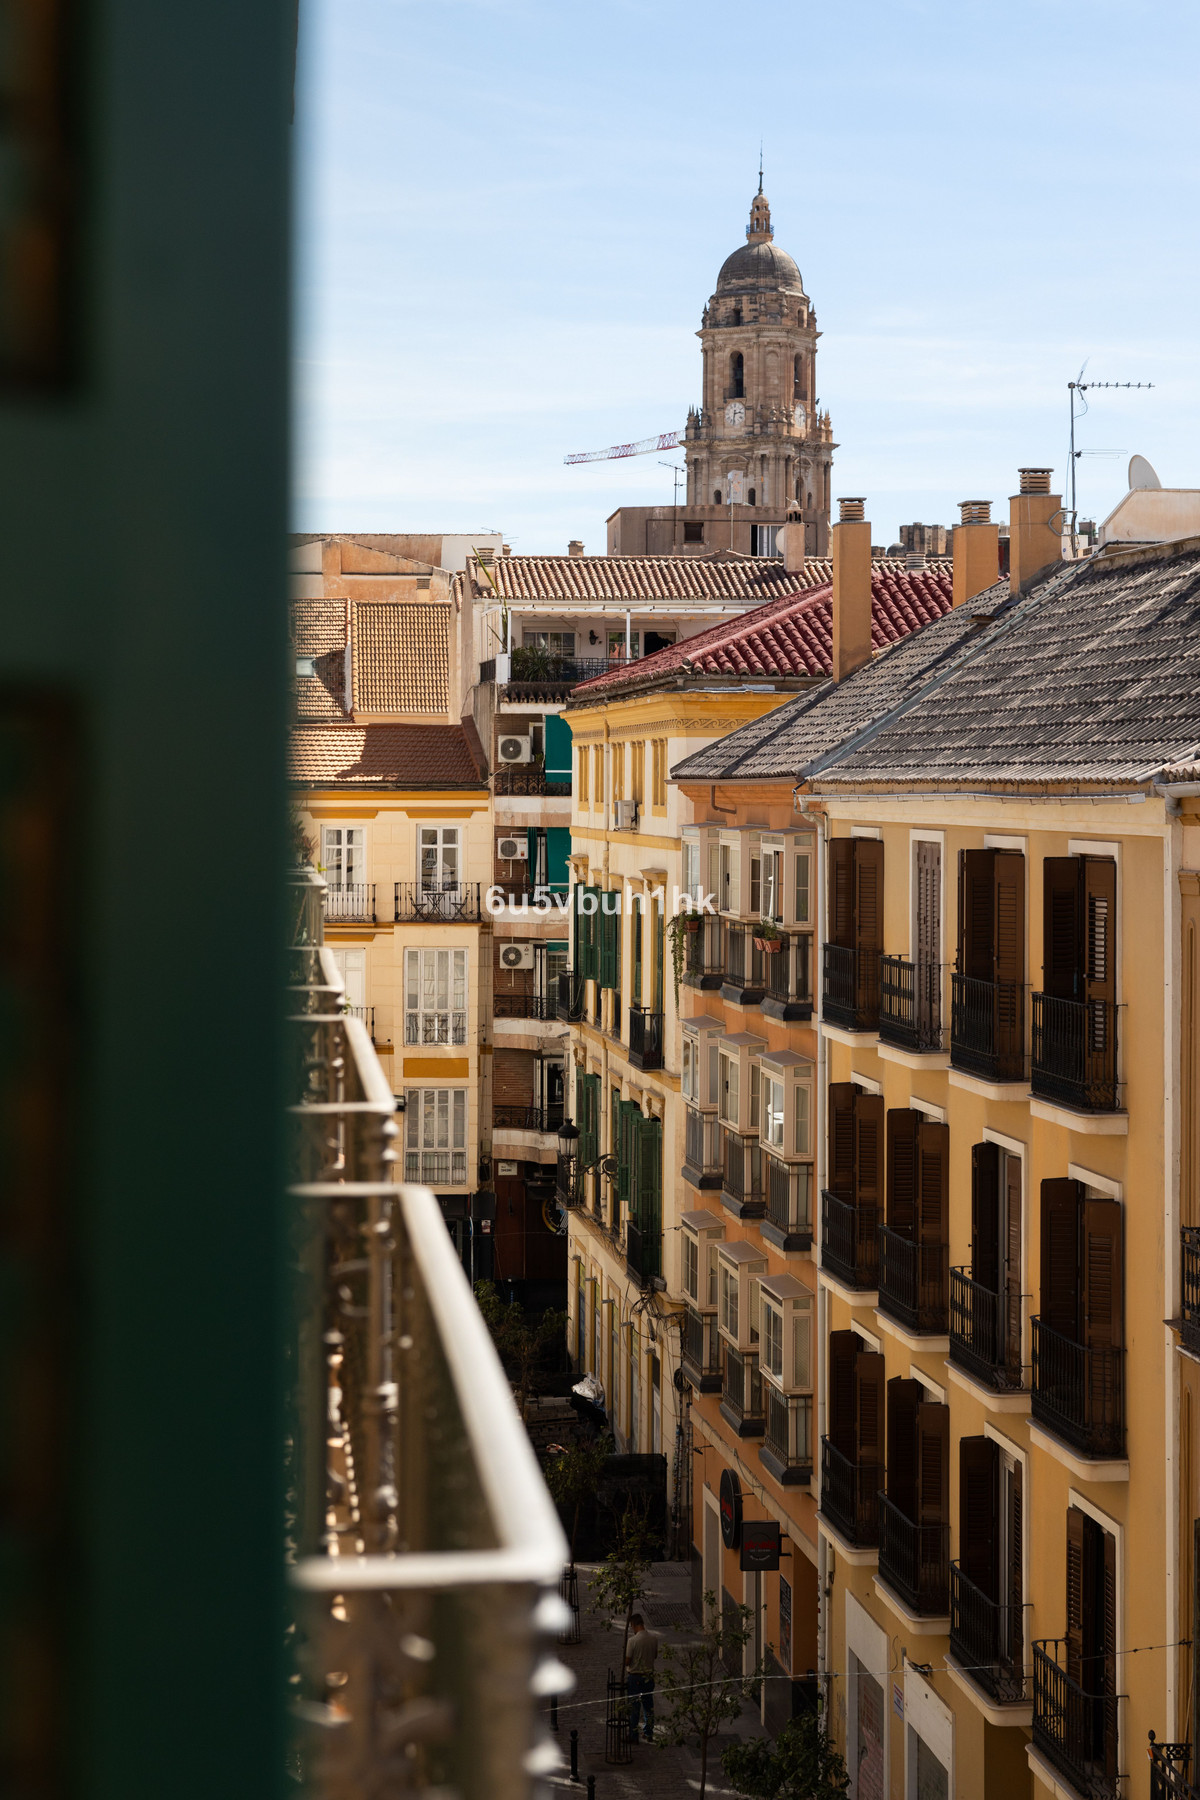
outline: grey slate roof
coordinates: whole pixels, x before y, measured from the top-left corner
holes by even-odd
[[[680,779],[810,779],[817,788],[903,783],[954,787],[1130,784],[1147,779],[1168,763],[1189,759],[1200,746],[1200,547],[1191,539],[1187,548],[1065,567],[1024,598],[1008,601],[1001,586],[907,638],[840,685],[810,692],[681,763],[674,772]],[[973,616],[995,610],[992,622],[979,626]]]

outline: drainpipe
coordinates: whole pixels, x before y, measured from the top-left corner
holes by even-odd
[[[625,616],[625,637],[626,659],[627,664],[632,661],[631,646],[631,612],[627,610]]]
[[[715,812],[722,813],[732,816],[736,815],[737,810],[737,806],[725,807],[721,807],[716,803],[715,798],[716,784],[710,784],[710,809]]]

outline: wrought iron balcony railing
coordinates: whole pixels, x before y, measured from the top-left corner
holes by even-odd
[[[1117,1758],[1118,1706],[1116,1694],[1086,1688],[1067,1671],[1067,1639],[1034,1641],[1033,1647],[1033,1743],[1079,1792],[1094,1800],[1114,1800],[1118,1792]]]
[[[763,1233],[778,1247],[787,1250],[802,1250],[811,1246],[813,1229],[813,1167],[811,1163],[787,1163],[769,1153],[763,1152],[766,1175],[766,1207]]]
[[[572,791],[571,780],[567,777],[548,776],[544,769],[530,764],[519,764],[495,768],[492,775],[494,797],[526,797],[569,798]]]
[[[947,1331],[948,1246],[944,1244],[918,1243],[884,1225],[880,1231],[879,1280],[879,1305],[881,1310],[914,1333],[943,1334]]]
[[[325,918],[330,921],[374,922],[376,918],[376,883],[350,883],[344,884],[328,883],[324,892],[324,906]]]
[[[481,883],[467,883],[427,884],[419,880],[395,883],[395,922],[478,923],[481,918]]]
[[[744,1137],[733,1128],[726,1126],[722,1128],[722,1200],[738,1217],[749,1218],[762,1217],[766,1209],[766,1197],[762,1150],[757,1138]]]
[[[783,1485],[806,1484],[811,1478],[813,1464],[813,1398],[811,1394],[785,1395],[768,1382],[764,1382],[766,1417],[764,1440],[759,1450],[759,1458],[768,1471]]]
[[[1024,987],[1016,982],[992,983],[953,973],[950,1060],[954,1068],[994,1082],[1020,1080],[1025,1072],[1024,1041]]]
[[[1024,1667],[1024,1608],[1020,1605],[996,1603],[965,1575],[957,1562],[950,1565],[950,1652],[977,1685],[995,1702],[1002,1705],[1027,1703],[1030,1697],[1029,1684]]]
[[[661,1069],[663,1065],[663,1013],[631,1005],[629,1009],[629,1060],[634,1066],[647,1071]]]
[[[556,999],[556,1015],[560,1022],[578,1022],[583,1018],[585,1006],[585,979],[573,970],[562,970],[557,976]]]
[[[1192,1758],[1191,1743],[1158,1743],[1155,1732],[1151,1731],[1149,1737],[1150,1773],[1149,1800],[1200,1800],[1200,1792],[1187,1777]]]
[[[782,947],[775,953],[764,953],[765,991],[761,1009],[766,1015],[788,1022],[807,1020],[812,1014],[811,964],[812,936],[808,933],[785,933],[778,941]]]
[[[689,1105],[685,1112],[685,1157],[682,1172],[684,1179],[700,1189],[720,1188],[722,1180],[722,1130],[715,1112],[704,1112]]]
[[[416,1149],[404,1151],[405,1180],[435,1187],[464,1186],[468,1183],[466,1150],[441,1150]]]
[[[856,1548],[873,1548],[879,1544],[879,1489],[884,1476],[884,1468],[875,1461],[857,1462],[843,1455],[826,1436],[822,1441],[821,1512],[841,1535]]]
[[[417,1045],[465,1045],[467,1041],[467,1015],[465,1011],[453,1012],[405,1013],[405,1044],[410,1046]]]
[[[555,1019],[557,1015],[556,998],[521,992],[496,992],[493,997],[493,1017],[498,1020],[530,1020],[545,1021]]]
[[[1180,1265],[1181,1285],[1180,1308],[1180,1331],[1182,1340],[1189,1349],[1200,1355],[1200,1227],[1184,1225],[1180,1228],[1181,1252]]]
[[[722,1383],[722,1368],[721,1345],[715,1312],[701,1312],[694,1306],[688,1305],[684,1319],[682,1355],[683,1372],[692,1385],[703,1393],[719,1393]]]
[[[885,955],[881,959],[879,1033],[881,1040],[916,1053],[939,1052],[943,1046],[941,995],[942,969],[937,963],[913,963],[902,957]]]
[[[1085,1112],[1104,1112],[1117,1110],[1117,1006],[1107,1001],[1078,1002],[1035,992],[1032,996],[1031,1090],[1035,1095]]]
[[[681,980],[684,985],[703,990],[719,989],[724,979],[724,962],[722,938],[722,920],[718,917],[705,914],[695,920],[696,929],[685,932],[685,946],[684,965]]]
[[[1125,1455],[1125,1432],[1123,1402],[1123,1350],[1119,1347],[1086,1347],[1063,1336],[1035,1317],[1031,1322],[1033,1338],[1032,1418],[1072,1446],[1090,1456],[1122,1459]]]
[[[822,1191],[821,1265],[851,1288],[864,1291],[877,1290],[879,1279],[879,1210],[875,1203],[846,1201],[828,1191]]]
[[[754,944],[754,927],[726,920],[724,932],[724,976],[721,990],[724,997],[738,1004],[757,1005],[765,995],[765,978],[764,965],[768,957]]]
[[[524,1105],[495,1105],[493,1109],[493,1127],[497,1130],[522,1130],[546,1134],[557,1133],[563,1122],[563,1106],[560,1102],[546,1106]]]
[[[376,1043],[375,1018],[375,1008],[362,1005],[347,1005],[343,1008],[347,1016],[358,1018],[365,1026],[372,1044]]]
[[[823,947],[823,974],[822,1015],[830,1023],[854,1031],[873,1032],[878,1029],[880,1012],[880,952],[862,951],[826,943]]]
[[[765,1428],[763,1386],[757,1352],[743,1352],[726,1343],[724,1347],[724,1375],[720,1412],[740,1437],[761,1436]]]
[[[914,1613],[932,1616],[946,1615],[949,1607],[949,1525],[942,1523],[915,1523],[881,1491],[879,1498],[880,1518],[879,1575]]]
[[[643,1289],[662,1277],[662,1230],[646,1224],[632,1216],[626,1223],[626,1264],[629,1273]]]
[[[1020,1352],[1020,1296],[1001,1295],[974,1281],[965,1267],[950,1270],[950,1309],[949,1313],[950,1361],[986,1386],[998,1392],[1017,1392],[1024,1386]]]

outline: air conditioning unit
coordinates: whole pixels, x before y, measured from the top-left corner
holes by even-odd
[[[633,830],[637,829],[638,807],[638,802],[634,800],[616,800],[617,828],[621,830]]]
[[[499,959],[502,968],[511,970],[522,969],[532,969],[534,965],[534,947],[532,943],[509,943],[500,946]]]
[[[529,763],[532,757],[531,740],[530,736],[501,736],[498,741],[498,761],[503,764]]]
[[[528,861],[528,839],[525,835],[517,836],[510,835],[498,837],[496,851],[500,859],[511,861]]]

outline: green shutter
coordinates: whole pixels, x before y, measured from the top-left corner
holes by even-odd
[[[544,755],[544,771],[546,780],[558,783],[570,783],[572,775],[572,735],[570,725],[560,714],[548,714],[545,718]]]
[[[661,1275],[662,1254],[662,1123],[655,1119],[645,1119],[639,1113],[635,1120],[635,1186],[632,1213],[642,1237],[641,1274],[643,1282]]]
[[[604,913],[600,914],[599,977],[601,988],[616,989],[619,985],[619,945],[620,913]],[[602,900],[614,896],[602,896]]]
[[[581,891],[586,894],[593,895],[598,911],[577,913],[579,960],[579,975],[585,979],[597,979],[599,974],[599,931],[598,927],[600,895],[599,890],[590,886]]]
[[[567,861],[571,846],[571,835],[569,827],[547,827],[546,831],[547,847],[547,881],[551,889],[565,893],[568,885],[568,872]]]

